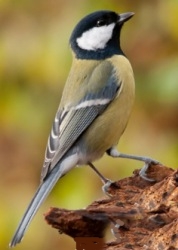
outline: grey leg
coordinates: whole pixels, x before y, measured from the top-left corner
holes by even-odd
[[[110,196],[110,193],[109,195],[108,190],[110,186],[112,183],[112,181],[104,177],[96,168],[91,162],[88,162],[88,164],[92,169],[100,178],[103,183],[104,184],[102,188],[103,192],[109,196]]]
[[[109,155],[113,157],[117,157],[131,159],[141,161],[145,163],[145,164],[140,171],[139,174],[142,178],[146,180],[152,182],[156,180],[149,178],[148,178],[146,173],[148,169],[151,164],[158,164],[160,163],[156,160],[152,159],[148,157],[138,156],[125,154],[118,152],[116,148],[113,147],[111,148],[107,151],[108,155]]]

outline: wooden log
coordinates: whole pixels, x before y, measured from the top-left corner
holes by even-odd
[[[103,249],[108,250],[114,250],[118,249],[125,250],[132,249],[137,250],[169,250],[178,249],[178,172],[162,165],[151,165],[148,171],[148,177],[153,178],[156,182],[149,182],[142,179],[139,175],[139,170],[135,170],[133,176],[125,178],[113,183],[108,190],[111,197],[106,197],[96,201],[89,205],[86,209],[76,210],[69,210],[58,208],[51,208],[45,215],[45,219],[49,225],[56,229],[61,233],[65,233],[75,240],[77,250],[99,250]],[[104,241],[104,234],[109,225],[116,239],[108,243]]]

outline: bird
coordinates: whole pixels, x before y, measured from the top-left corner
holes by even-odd
[[[75,27],[70,37],[69,42],[72,53],[72,64],[63,92],[62,97],[52,127],[49,137],[46,149],[44,162],[41,174],[41,182],[24,215],[9,245],[10,247],[14,247],[18,243],[20,243],[29,225],[40,206],[47,197],[59,179],[76,166],[81,165],[89,165],[99,176],[106,185],[109,181],[96,168],[92,163],[101,158],[105,153],[113,157],[119,157],[139,160],[146,163],[141,172],[142,177],[148,180],[145,173],[150,163],[157,162],[147,157],[143,157],[124,154],[118,152],[116,146],[127,125],[133,106],[135,95],[135,83],[133,70],[131,65],[121,48],[120,37],[123,24],[133,17],[133,12],[120,13],[110,10],[100,10],[91,13],[81,19]]]

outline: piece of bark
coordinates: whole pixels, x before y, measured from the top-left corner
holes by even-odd
[[[156,182],[149,182],[142,179],[139,175],[139,170],[135,170],[133,176],[118,181],[112,184],[109,189],[110,198],[105,198],[94,202],[85,209],[79,210],[69,210],[57,208],[52,208],[46,213],[45,218],[48,223],[53,227],[70,236],[76,241],[76,249],[79,250],[83,249],[87,250],[91,249],[102,250],[100,249],[111,250],[119,249],[124,250],[132,249],[137,250],[145,249],[143,250],[169,250],[178,249],[178,172],[161,165],[152,165],[148,170],[148,177],[153,178]],[[109,224],[116,239],[111,242],[104,243],[104,233]]]

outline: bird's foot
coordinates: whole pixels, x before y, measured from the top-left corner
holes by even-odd
[[[147,177],[147,172],[149,168],[151,165],[155,165],[160,164],[157,160],[154,160],[150,158],[145,158],[144,163],[145,161],[145,164],[141,169],[139,172],[139,176],[143,179],[149,182],[155,182],[155,179]]]
[[[114,182],[108,179],[105,179],[105,182],[103,186],[102,185],[102,190],[107,196],[112,197],[112,196],[109,192],[110,187]]]

